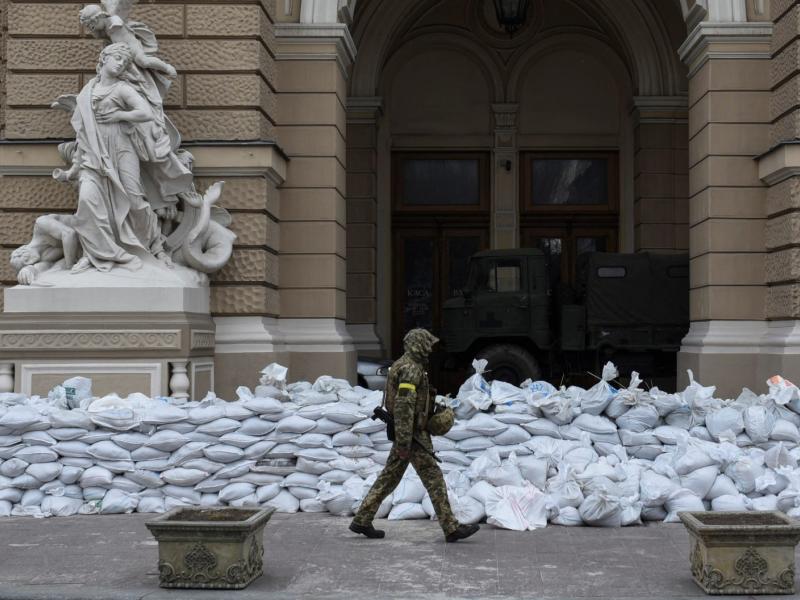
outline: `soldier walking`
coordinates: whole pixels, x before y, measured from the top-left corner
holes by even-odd
[[[364,500],[349,527],[351,531],[373,538],[384,538],[385,532],[374,528],[372,524],[375,515],[383,500],[392,493],[401,480],[409,464],[413,466],[428,492],[447,542],[454,542],[468,537],[479,531],[479,526],[459,524],[452,513],[443,476],[434,458],[431,437],[431,428],[437,434],[443,434],[453,423],[452,411],[443,417],[450,420],[441,430],[442,417],[434,413],[426,369],[429,355],[438,339],[425,329],[413,329],[407,333],[404,339],[404,353],[391,367],[386,386],[385,399],[386,409],[394,418],[394,443],[385,466]]]

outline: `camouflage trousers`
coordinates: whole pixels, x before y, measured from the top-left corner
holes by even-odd
[[[354,522],[363,525],[371,524],[377,511],[384,499],[390,495],[400,482],[410,462],[430,496],[439,524],[446,535],[456,530],[459,524],[453,514],[448,499],[446,486],[442,473],[434,459],[429,455],[419,448],[415,447],[411,450],[410,459],[405,460],[399,457],[393,447],[385,466],[362,503],[354,518]]]

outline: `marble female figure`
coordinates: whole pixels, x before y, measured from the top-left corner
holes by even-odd
[[[74,227],[79,237],[84,255],[72,269],[76,273],[92,267],[104,272],[117,265],[136,270],[141,264],[140,255],[150,254],[167,263],[169,259],[163,249],[163,241],[157,217],[146,198],[142,182],[141,161],[154,160],[152,148],[165,144],[163,129],[155,121],[151,106],[124,77],[134,55],[125,43],[106,46],[101,53],[98,65],[98,76],[86,85],[78,96],[72,119],[78,142],[71,171],[78,170],[80,182],[78,208]],[[159,168],[159,187],[166,193],[176,194],[191,187],[192,174],[180,164],[171,152],[162,159],[172,169]]]

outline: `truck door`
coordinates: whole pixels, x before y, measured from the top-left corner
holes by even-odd
[[[489,337],[499,337],[509,335],[527,335],[530,327],[530,317],[531,301],[528,291],[526,261],[521,257],[498,257],[485,259],[476,291],[475,304],[476,330],[482,335]]]

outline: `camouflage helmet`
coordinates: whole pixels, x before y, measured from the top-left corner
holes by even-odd
[[[426,356],[430,354],[434,345],[440,340],[424,328],[416,328],[409,331],[405,336],[403,342],[405,351],[412,354],[420,356]]]
[[[428,420],[427,425],[427,430],[431,435],[440,436],[445,435],[453,426],[455,419],[455,415],[453,409],[449,407],[443,408],[439,406],[439,410],[432,415]]]

